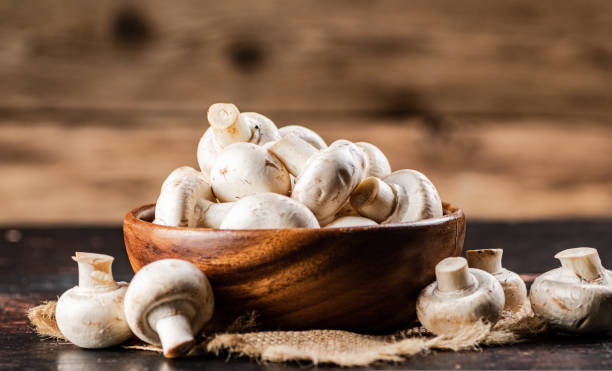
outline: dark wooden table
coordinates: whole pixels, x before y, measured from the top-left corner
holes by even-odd
[[[261,364],[257,362],[243,359],[230,360],[209,358],[167,360],[152,352],[112,349],[92,351],[80,349],[68,343],[44,340],[35,335],[25,316],[26,309],[44,299],[55,299],[60,293],[76,284],[76,264],[69,258],[75,250],[107,253],[116,256],[114,267],[116,279],[129,280],[132,274],[124,249],[121,229],[117,227],[56,227],[34,228],[5,227],[1,229],[0,253],[0,369],[121,370],[151,369],[155,370],[202,369],[213,370],[222,369],[245,370],[262,369],[303,369],[304,365]],[[482,222],[474,221],[468,224],[466,248],[505,248],[504,262],[507,268],[524,273],[542,272],[558,265],[551,256],[557,251],[575,246],[590,246],[598,248],[604,265],[612,268],[612,220],[582,220],[578,221],[550,221],[515,223]],[[374,368],[383,369],[612,369],[612,338],[585,338],[551,335],[531,342],[507,347],[495,347],[472,352],[439,352],[411,358],[400,364],[382,364]]]

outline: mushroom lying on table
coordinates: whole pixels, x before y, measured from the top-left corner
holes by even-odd
[[[579,333],[607,333],[612,332],[612,272],[603,267],[596,248],[580,247],[561,251],[554,256],[561,261],[561,267],[545,273],[536,278],[531,287],[530,296],[532,307],[536,315],[548,322],[552,327],[563,331]]]
[[[136,273],[129,286],[125,298],[125,315],[130,328],[138,338],[148,343],[156,345],[161,343],[165,357],[172,358],[184,354],[192,347],[194,340],[194,335],[211,319],[214,308],[214,300],[212,290],[206,276],[194,265],[186,261],[175,259],[162,259],[149,264]]]
[[[512,311],[520,311],[524,306],[529,304],[525,282],[521,279],[519,275],[502,267],[502,259],[503,249],[481,249],[479,250],[467,250],[466,255],[469,267],[483,270],[494,276],[500,283],[504,291],[505,301],[504,309]]]
[[[451,335],[459,332],[466,327],[480,321],[495,324],[500,317],[504,306],[504,292],[499,282],[491,274],[479,269],[469,269],[465,258],[459,257],[449,257],[437,264],[435,269],[436,281],[424,288],[419,295],[417,301],[417,316],[422,325],[434,334],[441,335]]]
[[[58,327],[61,332],[69,341],[82,348],[104,348],[119,344],[130,338],[132,334],[125,317],[123,303],[127,288],[127,283],[114,281],[111,266],[114,258],[107,255],[83,252],[76,252],[73,258],[78,264],[79,281],[77,286],[63,293],[57,303],[55,315]]]

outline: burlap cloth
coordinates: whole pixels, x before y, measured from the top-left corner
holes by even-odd
[[[478,349],[482,346],[507,345],[523,341],[547,330],[545,324],[534,316],[529,306],[525,306],[519,313],[504,312],[502,319],[494,325],[479,323],[454,336],[434,336],[422,327],[417,326],[384,336],[363,335],[351,332],[334,330],[284,331],[256,331],[256,315],[252,314],[239,318],[223,333],[208,335],[200,334],[194,347],[187,356],[196,356],[206,354],[237,356],[244,356],[264,361],[276,362],[295,361],[309,361],[315,364],[328,363],[343,366],[364,366],[377,362],[386,361],[397,362],[414,355],[426,353],[432,350],[447,350],[454,351]],[[29,310],[28,317],[39,335],[64,340],[55,321],[55,301],[50,301]],[[133,340],[121,346],[127,349],[135,349],[161,352],[161,348]]]

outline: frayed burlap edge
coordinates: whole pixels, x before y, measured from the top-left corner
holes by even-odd
[[[332,330],[286,331],[268,331],[258,332],[252,331],[257,320],[253,313],[238,319],[223,333],[207,337],[200,335],[196,344],[187,356],[210,354],[219,355],[224,352],[237,356],[244,356],[268,362],[309,361],[315,364],[327,363],[342,366],[366,366],[376,362],[398,362],[413,355],[426,353],[432,350],[444,350],[457,351],[478,349],[482,346],[495,346],[515,344],[548,330],[545,323],[533,315],[530,307],[526,305],[518,313],[504,312],[502,319],[493,326],[480,322],[473,325],[452,336],[434,336],[421,327],[416,327],[385,336],[363,335],[346,331]],[[28,317],[39,335],[60,339],[64,339],[55,322],[55,302],[50,301],[29,310]],[[122,348],[131,349],[161,352],[160,347],[135,341],[122,344]]]
[[[49,337],[62,340],[66,340],[57,325],[55,317],[56,301],[46,301],[39,305],[28,309],[27,316],[30,322],[34,327],[37,334],[43,337]]]

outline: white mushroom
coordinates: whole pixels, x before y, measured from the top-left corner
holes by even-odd
[[[305,206],[295,201],[288,197],[273,193],[262,193],[243,198],[236,202],[221,224],[220,228],[225,229],[268,229],[291,228],[319,228],[319,224],[311,211]]]
[[[374,145],[370,143],[364,142],[357,142],[356,145],[363,151],[365,155],[366,165],[364,174],[364,178],[372,176],[382,179],[391,174],[391,167],[388,160],[384,154],[379,148]]]
[[[345,140],[338,140],[325,149],[318,152],[311,156],[301,168],[303,169],[298,176],[291,197],[307,206],[316,216],[320,224],[324,225],[332,221],[336,213],[342,208],[352,192],[362,179],[365,163],[364,153],[354,144]]]
[[[213,194],[211,187],[206,181],[202,173],[185,166],[174,170],[163,183],[156,205],[154,223],[159,225],[189,227],[203,227],[218,228],[222,220],[232,207],[232,203],[217,203]]]
[[[377,225],[379,224],[370,219],[358,216],[345,216],[336,219],[332,222],[325,226],[325,228],[339,228],[343,227],[364,226],[368,226]]]
[[[290,125],[279,128],[279,132],[280,136],[284,138],[286,135],[293,134],[305,141],[314,147],[318,150],[327,148],[327,144],[325,142],[317,133],[312,130],[300,125]]]
[[[352,205],[361,215],[383,224],[415,221],[423,219],[441,217],[443,213],[442,204],[436,188],[427,177],[418,171],[405,169],[394,172],[382,180],[374,177],[368,177],[360,183],[351,196],[350,201]]]
[[[261,145],[267,142],[274,141],[280,139],[280,135],[276,126],[270,119],[263,115],[253,112],[249,112],[241,113],[235,105],[228,103],[217,103],[210,106],[207,114],[208,120],[214,133],[213,138],[216,148],[220,150],[234,143],[241,142],[246,142]]]
[[[264,147],[249,143],[233,143],[220,152],[210,174],[212,188],[214,193],[221,202],[235,201],[247,196],[265,192],[272,192],[287,195],[291,192],[291,182],[289,173],[277,157],[268,152]]]
[[[320,151],[315,147],[298,136],[292,133],[289,133],[281,139],[277,141],[268,143],[262,146],[280,160],[287,170],[294,176],[299,176],[304,171],[309,159]]]
[[[76,252],[73,258],[78,264],[79,276],[79,281],[77,286],[63,293],[57,303],[55,315],[58,327],[63,335],[70,341],[81,348],[103,348],[120,344],[132,336],[124,315],[123,304],[124,298],[127,288],[127,283],[114,281],[111,267],[114,257],[106,255],[82,252]]]
[[[198,164],[203,175],[205,180],[210,182],[210,172],[216,161],[219,150],[215,147],[213,138],[214,134],[212,129],[208,128],[203,135],[200,140],[198,144],[197,151],[197,158]]]
[[[125,298],[125,315],[131,329],[137,337],[148,343],[157,345],[161,343],[164,355],[171,358],[184,354],[192,347],[194,336],[211,319],[214,308],[214,300],[212,290],[207,278],[196,266],[186,261],[175,259],[162,259],[147,265],[137,272],[129,286]]]
[[[175,182],[178,180],[188,176],[193,177],[203,177],[202,173],[189,166],[182,166],[173,170],[167,177],[162,184],[161,189],[165,188],[170,184]]]
[[[596,248],[580,247],[561,251],[554,256],[561,261],[562,267],[549,271],[537,277],[531,287],[530,294],[531,304],[535,314],[547,321],[551,326],[562,331],[582,333],[612,332],[612,272],[603,267]]]
[[[419,295],[417,301],[417,316],[422,325],[434,334],[441,335],[452,335],[473,324],[480,321],[493,324],[500,318],[504,305],[504,293],[500,284],[493,276],[486,272],[478,269],[468,269],[467,261],[460,257],[445,258],[435,267],[436,281],[424,288]]]
[[[527,291],[525,283],[519,275],[502,267],[502,259],[503,249],[481,249],[479,250],[467,250],[466,255],[469,267],[483,270],[489,273],[499,281],[504,291],[505,301],[504,309],[516,312],[521,310],[524,305],[528,305]]]
[[[280,135],[276,126],[270,119],[265,116],[258,113],[250,112],[240,113],[235,105],[224,103],[211,104],[207,116],[211,127],[204,133],[199,142],[197,152],[198,163],[203,174],[206,180],[210,180],[210,172],[216,162],[217,155],[224,148],[232,143],[241,142],[247,142],[262,145],[268,142],[280,139]]]
[[[349,199],[348,199],[337,213],[336,212],[335,219],[347,216],[361,216],[352,206]]]

